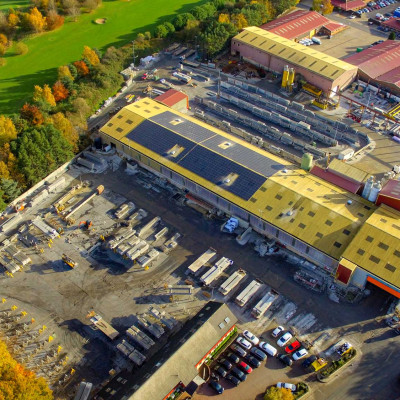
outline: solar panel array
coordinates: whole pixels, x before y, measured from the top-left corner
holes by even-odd
[[[155,122],[162,126],[179,134],[197,143],[199,143],[215,135],[215,132],[194,123],[188,120],[169,111],[166,111],[162,113],[157,115],[150,118],[150,120]],[[177,120],[183,121],[182,122],[174,124],[170,122],[177,122]]]
[[[149,120],[145,120],[127,135],[128,139],[139,144],[161,156],[165,157],[193,173],[205,179],[235,195],[246,200],[250,199],[257,190],[262,186],[267,178],[243,166],[231,159],[222,156],[215,152],[173,132],[169,129]],[[177,145],[183,147],[183,151],[174,156],[168,152]],[[232,177],[230,182],[223,182],[229,175]],[[191,125],[198,126],[190,122]],[[213,131],[208,132],[215,134]]]
[[[192,149],[197,145],[193,142],[185,138],[175,134],[169,130],[148,120],[145,120],[135,128],[135,129],[128,133],[127,138],[149,149],[161,156],[168,158],[177,162],[181,159]],[[167,154],[177,144],[185,149],[175,157]]]

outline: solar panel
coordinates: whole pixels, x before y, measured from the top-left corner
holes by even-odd
[[[192,122],[188,120],[169,111],[167,111],[150,118],[150,120],[155,122],[160,125],[181,135],[197,143],[201,142],[217,134],[210,130]],[[183,122],[175,123],[170,123],[174,121],[177,122],[177,120],[181,120]]]
[[[216,135],[215,137],[209,139],[202,143],[202,146],[206,147],[224,156],[234,160],[239,163],[267,177],[271,176],[277,172],[285,168],[285,166],[275,161],[244,146],[235,142],[231,142],[231,146],[225,149],[219,146],[223,143],[227,142],[226,138],[220,135]]]
[[[179,165],[209,181],[221,187],[231,193],[245,200],[249,200],[253,195],[265,182],[266,178],[252,171],[201,146],[197,146],[179,162]],[[239,175],[231,184],[226,184],[222,181],[231,173]]]
[[[158,154],[176,162],[177,162],[189,152],[189,151],[197,145],[191,141],[184,138],[148,120],[145,120],[125,136],[131,140],[141,145]],[[172,154],[168,155],[169,151],[177,145],[184,148],[175,158]]]

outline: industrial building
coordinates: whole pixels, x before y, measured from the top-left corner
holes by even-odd
[[[326,95],[331,96],[344,89],[353,82],[357,74],[357,67],[346,62],[327,55],[316,50],[257,27],[248,27],[233,38],[231,42],[231,51],[232,55],[238,55],[248,62],[267,70],[282,74],[286,65],[295,70],[296,76],[321,89]]]
[[[378,205],[385,204],[395,209],[400,211],[400,181],[391,179],[386,182],[383,188],[379,193],[376,203]]]
[[[126,107],[101,128],[100,133],[103,141],[113,146],[120,152],[137,161],[139,165],[166,179],[178,187],[187,191],[192,201],[199,200],[203,206],[215,207],[246,222],[255,230],[282,243],[289,249],[323,268],[334,275],[339,262],[366,221],[370,221],[377,209],[374,203],[380,191],[365,194],[371,201],[365,199],[292,165],[286,161],[220,130],[168,108],[150,99],[144,99]],[[400,297],[400,280],[393,274],[393,279],[387,282],[388,288],[396,286]],[[364,265],[360,262],[356,267],[363,269]],[[372,182],[366,183],[371,190]],[[373,252],[374,243],[369,246]]]
[[[115,376],[98,394],[96,399],[101,400],[115,399],[134,400],[164,400],[173,394],[175,399],[188,399],[203,381],[208,378],[208,372],[202,367],[208,359],[219,347],[222,343],[234,334],[237,319],[224,303],[208,302],[203,308],[180,329],[178,333],[169,338],[168,344],[158,352],[136,372],[123,371]]]
[[[331,4],[335,7],[340,9],[344,11],[356,11],[365,8],[366,4],[363,0],[348,0],[350,1],[344,0],[331,0]]]
[[[353,65],[358,67],[359,71],[358,75],[360,79],[370,84],[383,88],[396,95],[400,95],[400,42],[393,40],[387,40],[382,43],[373,46],[358,53],[356,53],[346,58],[345,61]]]
[[[169,89],[169,90],[155,98],[155,100],[173,109],[178,111],[182,111],[189,108],[189,101],[188,96],[184,93],[180,91],[178,91],[174,89]]]
[[[329,35],[333,35],[347,28],[346,25],[332,21],[315,11],[298,10],[278,18],[259,27],[270,32],[288,39],[297,41],[305,37],[311,38],[320,32]]]

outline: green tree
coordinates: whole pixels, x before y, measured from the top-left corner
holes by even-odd
[[[165,38],[168,34],[169,33],[168,28],[164,25],[166,24],[160,24],[162,25],[158,25],[155,29],[155,36],[158,38]]]
[[[17,54],[18,55],[23,55],[27,53],[29,49],[28,50],[28,46],[24,43],[22,42],[18,42],[15,47],[15,51]]]
[[[190,13],[181,13],[176,16],[172,22],[176,30],[180,30],[184,28],[189,20],[193,20],[196,18]]]
[[[0,192],[0,212],[4,211],[6,209],[7,205],[8,204],[4,201],[3,197],[4,195],[4,193],[1,189]]]
[[[232,24],[220,24],[216,21],[211,21],[207,26],[201,34],[201,39],[206,50],[209,56],[213,56],[224,48],[227,44],[229,38],[235,35],[237,31]]]
[[[175,32],[175,28],[173,24],[169,22],[165,22],[164,25],[168,31],[168,34],[173,33]]]
[[[17,182],[11,179],[8,179],[2,178],[0,182],[1,191],[3,192],[3,199],[8,203],[12,202],[14,199],[18,197],[21,192],[21,190],[18,186]]]
[[[194,7],[192,13],[195,18],[201,21],[205,21],[208,18],[213,17],[216,12],[216,7],[211,3],[206,3],[205,5],[199,6]]]
[[[396,33],[393,31],[392,31],[389,33],[388,40],[395,40],[396,38]]]
[[[73,79],[76,79],[78,75],[78,73],[77,69],[74,64],[69,64],[68,67],[70,71],[71,75]]]

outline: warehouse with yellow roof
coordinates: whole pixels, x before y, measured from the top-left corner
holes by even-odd
[[[364,250],[372,255],[382,249],[381,242],[400,249],[400,242],[397,228],[381,229],[383,214],[390,213],[390,226],[400,226],[400,213],[389,211],[383,206],[379,207],[359,196],[342,189],[236,137],[149,99],[144,99],[127,106],[111,119],[100,131],[102,140],[153,173],[166,179],[178,187],[186,190],[191,198],[197,199],[245,221],[255,230],[274,239],[337,277],[339,281],[348,284],[354,278],[360,287],[370,280],[380,281],[381,286],[396,292],[400,298],[400,274],[390,273],[386,263],[397,269],[395,256],[387,258],[381,256],[378,265],[368,257],[357,253],[358,241],[363,241],[368,232],[374,230],[373,239]],[[348,279],[339,279],[338,268],[340,259],[348,266]]]
[[[244,60],[266,70],[282,74],[286,66],[293,68],[297,77],[316,87],[320,88],[327,96],[331,96],[341,91],[350,85],[356,77],[358,68],[346,62],[298,43],[257,27],[247,27],[232,39],[231,44],[231,51],[232,55],[238,55]]]

